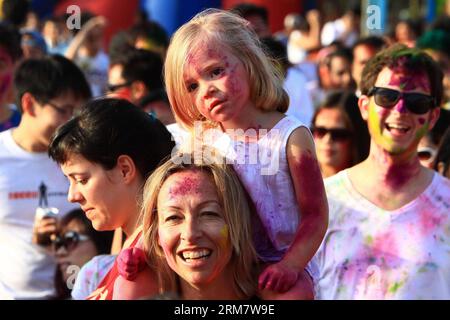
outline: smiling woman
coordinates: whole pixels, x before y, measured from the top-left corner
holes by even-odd
[[[159,272],[160,286],[160,293],[172,292],[184,299],[248,299],[254,295],[256,287],[256,255],[252,243],[252,236],[250,224],[250,209],[245,192],[231,166],[224,164],[223,159],[205,158],[205,151],[203,161],[183,161],[191,164],[176,164],[179,162],[170,160],[157,169],[147,181],[144,190],[144,236],[149,258]],[[194,160],[193,155],[185,155],[181,158]]]

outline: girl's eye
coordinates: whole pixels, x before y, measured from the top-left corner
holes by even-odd
[[[213,76],[217,76],[221,75],[224,70],[223,68],[217,68],[213,70],[212,73]]]
[[[191,85],[190,83],[187,87],[188,92],[191,92],[195,90],[198,86],[197,84],[193,83]]]

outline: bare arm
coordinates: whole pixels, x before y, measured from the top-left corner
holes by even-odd
[[[299,269],[303,269],[311,259],[320,246],[328,226],[328,205],[323,181],[315,153],[313,141],[306,128],[297,128],[288,140],[287,152],[288,162],[296,196],[297,201],[300,209],[300,221],[294,241],[283,259],[287,264]]]
[[[90,32],[97,27],[104,27],[106,24],[106,19],[100,15],[89,20],[81,29],[75,36],[71,42],[65,53],[65,57],[72,60],[77,56],[78,51],[82,46],[86,40]]]
[[[328,226],[328,206],[322,178],[315,154],[314,145],[311,137],[306,128],[298,128],[293,132],[288,141],[287,150],[287,155],[290,172],[298,205],[300,210],[299,215],[300,220],[294,240],[282,260],[265,268],[259,277],[258,283],[260,290],[268,289],[280,293],[286,292],[292,288],[297,282],[305,267],[312,258],[318,249],[322,241]]]

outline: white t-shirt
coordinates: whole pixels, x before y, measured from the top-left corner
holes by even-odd
[[[83,300],[87,298],[90,294],[96,290],[103,279],[112,267],[115,261],[116,255],[100,255],[93,258],[82,267],[77,276],[71,295],[74,300]]]
[[[314,109],[313,104],[310,93],[308,90],[306,78],[302,71],[298,67],[294,66],[288,69],[286,77],[284,84],[284,88],[288,94],[290,99],[289,108],[285,114],[296,118],[308,126],[311,122],[314,113]]]
[[[352,47],[355,42],[356,42],[358,38],[358,34],[355,30],[347,34],[345,38],[341,39],[345,31],[344,20],[340,18],[336,20],[325,23],[322,29],[321,34],[321,42],[323,46],[328,46],[333,42],[337,40],[341,40],[346,47]]]
[[[106,91],[108,77],[109,57],[103,51],[99,51],[95,57],[82,56],[78,55],[75,60],[76,63],[79,67],[85,74],[86,78],[90,85],[93,97],[98,97],[104,95]]]
[[[49,255],[42,247],[32,244],[32,230],[34,223],[36,209],[40,206],[57,207],[61,215],[79,206],[67,201],[68,182],[62,173],[58,165],[50,159],[46,153],[29,153],[20,148],[13,139],[11,129],[0,133],[0,262],[0,299],[45,299],[54,295],[54,273],[56,266],[53,256]]]
[[[316,298],[323,299],[450,299],[450,181],[435,173],[431,183],[419,197],[399,209],[390,211],[381,209],[366,199],[354,189],[348,176],[349,171],[345,170],[325,180],[325,184],[329,203],[330,216],[329,227],[323,242],[315,258],[319,267],[319,277],[316,281]]]

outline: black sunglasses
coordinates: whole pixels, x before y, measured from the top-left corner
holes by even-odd
[[[133,83],[130,81],[128,82],[127,82],[120,84],[115,85],[109,84],[107,86],[108,91],[110,92],[114,92],[121,88],[130,86]]]
[[[331,140],[335,142],[340,142],[348,140],[351,136],[352,135],[351,131],[346,129],[340,128],[334,128],[316,127],[312,127],[311,130],[312,133],[315,138],[322,139],[326,134],[330,134]]]
[[[58,235],[52,239],[52,241],[53,247],[55,251],[59,250],[61,247],[65,247],[66,250],[71,250],[75,249],[79,242],[82,241],[86,241],[90,239],[88,236],[79,233],[75,231],[68,231],[62,235]]]
[[[432,108],[435,106],[435,100],[432,96],[424,94],[418,93],[406,93],[391,89],[378,87],[374,87],[368,92],[368,96],[374,95],[374,97],[376,104],[384,108],[393,108],[398,102],[402,98],[403,98],[407,109],[411,112],[415,114],[424,114],[428,112]]]

